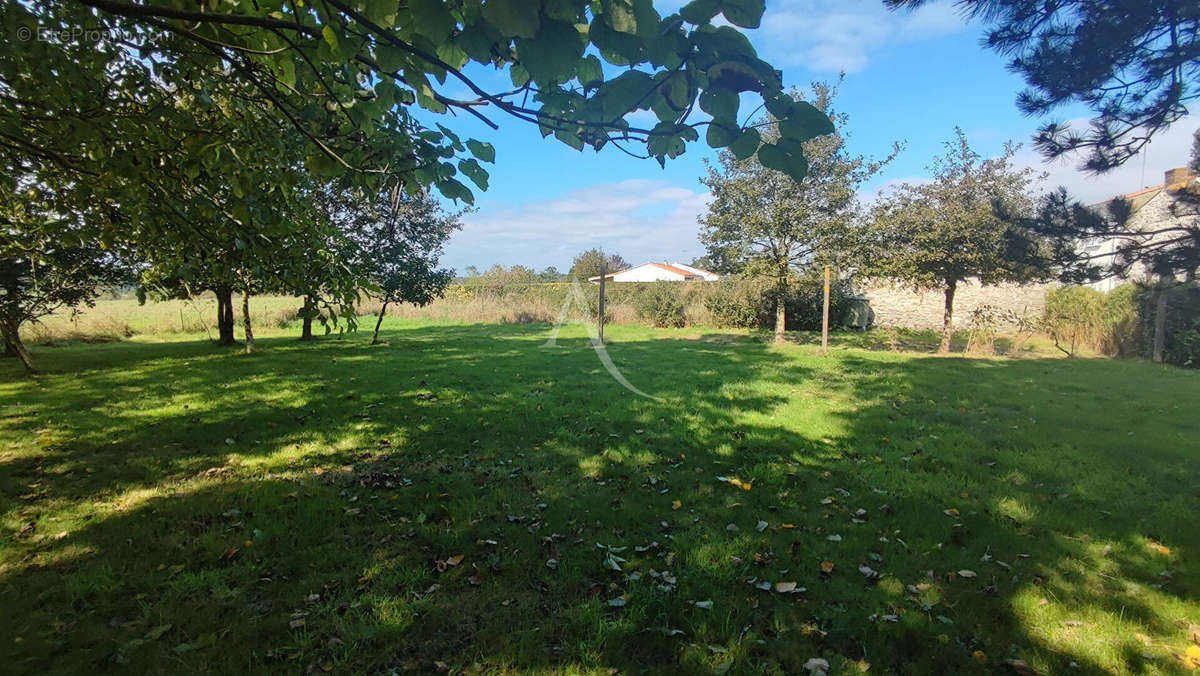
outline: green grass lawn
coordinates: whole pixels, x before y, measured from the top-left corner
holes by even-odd
[[[659,399],[636,398],[608,376],[578,327],[564,329],[555,348],[543,348],[548,326],[432,325],[390,321],[377,347],[363,333],[304,344],[285,337],[259,339],[260,353],[248,356],[197,340],[34,348],[45,374],[25,379],[14,362],[0,364],[0,651],[6,673],[122,671],[488,671],[796,673],[813,657],[827,660],[833,673],[987,673],[1017,659],[1044,673],[1179,673],[1200,626],[1200,372],[1110,360],[948,358],[862,349],[840,336],[828,358],[810,344],[777,347],[737,333],[610,327],[610,354],[631,382]]]

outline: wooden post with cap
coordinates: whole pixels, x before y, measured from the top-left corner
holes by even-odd
[[[829,316],[830,302],[830,266],[827,264],[824,269],[824,282],[822,326],[822,353],[827,355],[828,349]]]
[[[599,344],[604,345],[604,326],[605,304],[605,288],[607,272],[607,259],[602,261],[599,292],[598,315],[598,336]]]

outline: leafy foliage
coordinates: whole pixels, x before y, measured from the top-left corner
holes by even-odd
[[[776,302],[779,292],[775,283],[759,278],[746,280],[726,281],[708,284],[713,291],[704,298],[704,304],[717,326],[744,328],[772,328],[775,324]],[[821,330],[823,299],[823,282],[819,275],[809,274],[791,278],[782,298],[786,316],[786,330]],[[835,328],[845,323],[851,289],[846,280],[833,280],[830,295],[830,325]]]
[[[642,289],[634,296],[633,304],[639,318],[649,321],[652,326],[660,328],[685,326],[687,322],[686,307],[684,301],[680,298],[676,288],[677,282],[658,281],[648,285]]]
[[[20,330],[23,324],[36,321],[60,309],[93,304],[103,287],[116,285],[129,280],[129,270],[115,253],[90,246],[93,234],[76,215],[61,215],[55,208],[58,194],[49,187],[8,175],[0,180],[0,334],[5,352],[20,359],[28,372],[34,370],[33,362],[21,339]]]
[[[607,254],[597,248],[593,248],[580,253],[574,258],[568,274],[570,278],[584,281],[591,277],[600,275],[602,270],[611,273],[632,267],[619,254],[613,253]]]
[[[1088,153],[1083,168],[1099,173],[1120,165],[1138,153],[1151,138],[1187,114],[1187,105],[1200,97],[1200,10],[1196,3],[1173,0],[1143,0],[1111,3],[1086,0],[1058,0],[1050,3],[1033,0],[982,0],[964,4],[970,13],[989,25],[984,43],[1001,54],[1011,55],[1010,68],[1024,77],[1028,88],[1019,95],[1017,105],[1024,113],[1043,116],[1072,103],[1083,103],[1096,114],[1085,133],[1057,123],[1045,124],[1036,137],[1036,145],[1046,156],[1055,157],[1082,149]],[[891,7],[918,7],[929,0],[884,0]]]

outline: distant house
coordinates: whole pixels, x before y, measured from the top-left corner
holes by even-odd
[[[1132,241],[1145,245],[1178,237],[1178,232],[1170,232],[1183,227],[1200,227],[1200,220],[1185,209],[1178,210],[1174,208],[1182,191],[1196,191],[1199,187],[1196,175],[1188,168],[1178,168],[1165,172],[1164,184],[1147,188],[1092,205],[1088,208],[1106,214],[1109,204],[1117,199],[1125,199],[1130,205],[1130,216],[1126,228],[1130,232],[1147,233],[1137,237],[1117,237],[1095,238],[1079,243],[1082,250],[1104,265],[1117,255],[1122,246]],[[1146,266],[1139,262],[1131,266],[1124,278],[1108,278],[1090,285],[1106,292],[1126,281],[1144,281],[1150,276]]]
[[[647,262],[636,266],[622,270],[609,273],[605,276],[608,281],[619,282],[687,281],[718,281],[721,277],[714,273],[677,262],[667,263]],[[600,282],[600,275],[589,277],[590,282]]]

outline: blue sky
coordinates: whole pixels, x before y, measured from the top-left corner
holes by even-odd
[[[921,178],[928,163],[959,124],[978,152],[996,154],[1007,139],[1025,144],[1018,161],[1049,173],[1046,185],[1065,185],[1082,198],[1094,201],[1162,182],[1163,170],[1186,163],[1191,133],[1200,123],[1194,115],[1177,124],[1145,153],[1115,172],[1096,178],[1077,173],[1070,162],[1045,163],[1028,149],[1028,140],[1040,121],[1022,116],[1013,103],[1023,81],[1006,70],[1004,58],[979,46],[980,24],[966,24],[950,2],[931,3],[916,12],[887,12],[879,0],[769,0],[761,29],[746,32],[762,56],[784,71],[785,84],[803,87],[847,73],[835,105],[850,116],[847,131],[851,153],[885,155],[895,140],[907,143],[902,154],[862,191],[867,200],[894,183]],[[477,210],[464,218],[465,226],[448,244],[442,263],[461,271],[470,264],[482,269],[494,264],[568,268],[575,253],[596,245],[635,263],[650,260],[689,260],[704,253],[696,234],[708,195],[699,181],[705,159],[716,155],[702,143],[690,144],[686,154],[660,168],[656,161],[634,159],[614,149],[577,151],[541,135],[534,127],[492,111],[490,116],[501,125],[497,132],[464,115],[443,122],[465,135],[492,142],[498,152],[487,193],[477,193]],[[657,0],[656,6],[663,15],[683,4],[681,0]],[[1071,120],[1087,115],[1082,108],[1061,110],[1058,120]],[[447,94],[461,95],[447,82]]]

